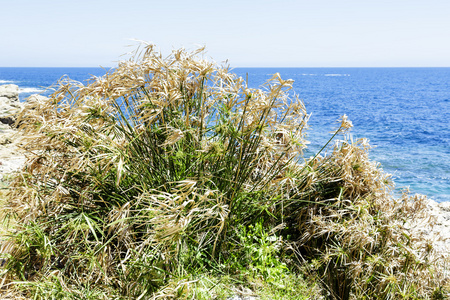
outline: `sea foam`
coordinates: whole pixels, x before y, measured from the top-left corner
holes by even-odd
[[[43,89],[35,88],[20,88],[19,91],[19,93],[40,93],[44,91]]]

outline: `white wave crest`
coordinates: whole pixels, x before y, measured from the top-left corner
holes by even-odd
[[[0,84],[3,84],[14,83],[14,81],[8,80],[0,80]]]
[[[350,74],[326,74],[323,76],[350,76]]]
[[[35,88],[20,88],[19,91],[19,93],[39,93],[44,91],[43,89]]]

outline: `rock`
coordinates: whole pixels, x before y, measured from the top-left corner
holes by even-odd
[[[450,202],[439,203],[430,199],[424,199],[426,205],[424,213],[417,215],[410,219],[404,225],[406,229],[413,233],[417,234],[418,239],[415,241],[425,248],[430,241],[436,254],[441,257],[450,258]],[[450,275],[450,270],[445,269],[446,274]]]
[[[0,88],[0,101],[5,101],[5,100],[1,98],[6,98],[7,101],[16,102],[20,101],[19,100],[19,87],[16,85],[12,84],[8,84],[6,85],[1,85]]]
[[[450,202],[441,202],[443,203],[439,203],[438,206],[439,207],[441,211],[448,212],[449,216],[450,214]]]
[[[4,124],[6,124],[12,126],[14,125],[15,121],[16,120],[12,117],[0,117],[0,122]]]
[[[427,204],[427,211],[434,221],[432,226],[428,225],[422,226],[422,231],[426,235],[434,240],[434,245],[436,250],[445,256],[449,256],[450,252],[450,202],[446,202],[438,203],[434,200],[428,199]]]
[[[33,94],[26,99],[27,104],[27,109],[31,109],[32,110],[36,108],[42,106],[40,105],[45,105],[45,102],[49,99],[48,97],[37,94]]]
[[[48,97],[41,95],[37,94],[33,94],[27,98],[27,101],[30,102],[30,101],[35,102],[41,102],[49,99]]]
[[[10,157],[6,160],[0,160],[0,180],[1,180],[6,176],[22,168],[25,163],[26,159],[25,157],[18,155]]]
[[[14,115],[17,114],[22,107],[22,105],[19,101],[19,86],[12,84],[5,85],[0,85],[0,122],[4,123],[9,125],[14,124],[15,120]]]

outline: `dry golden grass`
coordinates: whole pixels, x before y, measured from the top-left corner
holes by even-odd
[[[293,242],[292,247],[300,257],[314,258],[315,270],[323,276],[324,286],[329,290],[329,299],[361,299],[365,297],[372,299],[435,299],[432,297],[444,296],[447,292],[439,290],[449,281],[443,273],[448,262],[433,248],[434,240],[410,229],[415,220],[422,220],[428,217],[424,196],[412,196],[406,193],[399,199],[393,197],[393,183],[388,174],[384,173],[377,163],[370,161],[368,154],[369,146],[365,139],[353,143],[343,142],[337,143],[330,155],[315,162],[311,169],[311,177],[316,178],[310,186],[303,190],[302,198],[309,201],[309,205],[294,206],[290,208],[294,217],[288,220],[289,226],[295,227],[298,240]]]
[[[7,189],[0,189],[0,210],[2,210],[7,200],[6,198],[7,194]],[[3,237],[6,233],[6,229],[4,224],[0,224],[0,241],[1,241]]]
[[[231,73],[226,66],[219,66],[202,58],[203,49],[190,53],[180,49],[165,58],[148,45],[138,49],[132,59],[122,62],[104,77],[93,78],[86,86],[63,77],[51,98],[30,100],[19,118],[29,156],[27,164],[13,182],[13,191],[1,216],[13,215],[18,221],[17,230],[7,244],[8,263],[2,275],[2,284],[37,298],[87,298],[98,299],[121,298],[172,299],[192,294],[193,284],[185,281],[193,274],[208,274],[214,270],[218,276],[243,273],[277,283],[288,277],[285,273],[308,269],[318,276],[328,299],[423,299],[430,299],[444,294],[439,290],[445,282],[431,243],[411,233],[405,225],[408,219],[424,214],[423,198],[404,195],[400,200],[393,197],[391,179],[368,156],[368,143],[364,141],[337,143],[331,154],[306,160],[301,155],[306,146],[305,133],[309,116],[301,100],[288,94],[293,84],[276,74],[260,89],[249,88],[244,80]],[[353,125],[344,115],[331,139],[347,132]]]
[[[164,58],[150,46],[138,50],[134,59],[120,63],[114,71],[85,85],[63,78],[48,100],[38,98],[28,101],[19,121],[29,159],[22,173],[14,179],[13,191],[3,215],[12,214],[19,220],[18,232],[9,243],[8,279],[21,278],[29,289],[42,290],[48,282],[37,284],[40,278],[53,277],[53,284],[64,287],[102,284],[109,292],[132,296],[154,293],[181,265],[211,262],[222,259],[238,224],[250,224],[262,214],[260,207],[285,186],[279,180],[287,171],[286,166],[299,156],[306,144],[304,131],[308,118],[302,102],[287,95],[292,83],[275,74],[262,89],[250,89],[243,80],[230,73],[226,67],[218,66],[201,58],[202,49],[193,53],[179,50]],[[201,262],[190,259],[195,251]]]

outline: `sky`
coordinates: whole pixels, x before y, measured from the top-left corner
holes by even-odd
[[[152,43],[165,55],[181,47],[192,50],[205,45],[208,58],[219,63],[226,61],[233,67],[450,67],[450,0],[230,0],[71,0],[0,0],[0,29],[0,67],[113,67],[138,45],[137,39]]]

